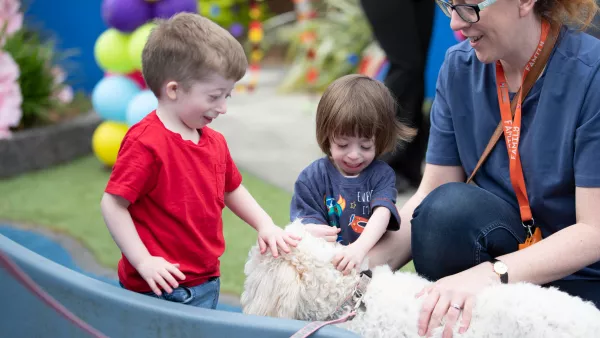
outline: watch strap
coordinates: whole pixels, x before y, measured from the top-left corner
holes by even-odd
[[[498,273],[494,268],[494,272],[497,273],[500,278],[500,279],[503,284],[507,284],[508,282],[508,273],[506,272],[502,274]],[[496,262],[500,262],[504,264],[504,263],[498,260],[499,259],[492,258],[491,262],[493,266]]]

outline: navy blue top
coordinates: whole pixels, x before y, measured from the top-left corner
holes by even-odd
[[[529,200],[534,218],[545,237],[576,223],[575,196],[575,187],[600,187],[600,76],[598,72],[600,65],[600,41],[589,35],[569,29],[563,28],[545,71],[532,88],[522,107],[522,128],[519,149]],[[477,58],[468,40],[452,47],[448,50],[437,81],[435,97],[431,112],[431,130],[426,160],[430,164],[462,166],[467,176],[473,171],[479,158],[500,121],[500,115],[495,78],[495,63],[483,64]],[[474,179],[477,185],[511,203],[518,212],[518,204],[510,179],[506,143],[502,137]],[[566,279],[600,279],[600,261]]]
[[[347,245],[354,242],[359,236],[375,208],[380,206],[388,208],[392,214],[387,230],[399,230],[400,218],[395,204],[397,195],[395,184],[395,174],[392,168],[383,161],[375,160],[356,177],[347,177],[342,175],[326,156],[313,162],[301,172],[295,184],[294,192],[291,203],[290,220],[300,219],[305,224],[325,224],[341,228],[338,238],[338,242]]]

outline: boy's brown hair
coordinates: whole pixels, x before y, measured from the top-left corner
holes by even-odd
[[[167,20],[159,19],[154,22],[158,25],[153,28],[143,49],[142,56],[142,72],[149,89],[160,99],[162,85],[169,81],[176,81],[182,84],[184,90],[188,90],[193,82],[202,80],[207,76],[216,73],[227,79],[239,80],[244,76],[248,63],[244,50],[240,43],[226,30],[210,20],[197,14],[181,12]]]
[[[322,151],[330,157],[331,138],[342,136],[374,138],[376,157],[395,149],[399,141],[410,141],[416,134],[416,130],[401,123],[396,119],[397,104],[389,89],[382,83],[367,76],[356,74],[352,74],[341,77],[330,84],[322,96],[318,105],[316,117],[316,133],[317,141]]]

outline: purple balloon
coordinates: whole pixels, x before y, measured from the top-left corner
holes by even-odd
[[[238,37],[242,35],[244,31],[244,27],[240,24],[239,23],[235,23],[229,28],[230,32],[234,37]]]
[[[130,33],[148,21],[152,18],[152,9],[149,3],[145,0],[103,0],[102,5],[102,17],[106,25],[125,33]]]
[[[154,17],[158,18],[167,19],[176,14],[182,12],[198,13],[198,0],[160,0],[154,4]]]

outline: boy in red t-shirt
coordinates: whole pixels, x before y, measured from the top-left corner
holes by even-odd
[[[217,306],[220,288],[220,274],[219,259],[225,248],[222,227],[222,210],[225,206],[258,231],[258,240],[262,253],[268,248],[277,256],[279,248],[289,253],[289,245],[296,246],[298,238],[286,233],[278,227],[241,184],[242,178],[231,157],[224,136],[206,126],[214,119],[226,112],[226,102],[235,84],[244,74],[248,64],[242,46],[227,31],[211,21],[196,14],[180,13],[167,20],[160,20],[150,35],[143,51],[142,60],[143,75],[148,86],[159,100],[158,108],[130,129],[123,140],[101,203],[102,214],[110,232],[123,254],[118,266],[119,281],[124,288],[168,300],[213,309]]]

